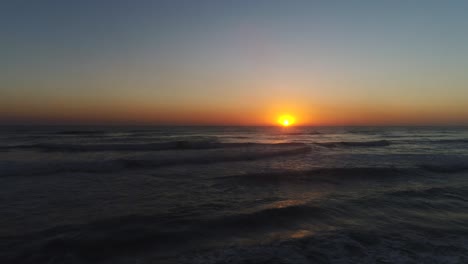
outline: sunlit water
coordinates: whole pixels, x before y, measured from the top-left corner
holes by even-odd
[[[460,127],[231,127],[30,127],[3,127],[0,136],[0,263],[468,263],[468,129]]]

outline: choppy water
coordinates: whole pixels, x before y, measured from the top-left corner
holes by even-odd
[[[468,263],[468,129],[461,127],[292,127],[287,129],[271,127],[122,127],[2,127],[0,136],[0,263]]]

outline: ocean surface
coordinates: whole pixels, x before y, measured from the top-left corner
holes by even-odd
[[[468,263],[468,127],[137,127],[0,127],[0,263],[210,263]]]

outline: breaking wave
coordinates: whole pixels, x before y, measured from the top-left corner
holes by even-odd
[[[253,212],[215,218],[186,221],[175,219],[168,221],[155,216],[133,215],[79,225],[62,226],[12,239],[3,243],[0,258],[5,263],[37,264],[46,263],[93,263],[112,260],[118,261],[128,255],[134,264],[136,254],[139,260],[144,260],[147,252],[156,263],[188,263],[211,264],[231,263],[235,264],[248,263],[407,263],[464,263],[463,259],[468,259],[468,245],[463,233],[445,232],[442,236],[436,229],[429,233],[420,231],[402,232],[403,226],[395,225],[391,228],[374,230],[370,227],[366,230],[355,230],[350,227],[310,233],[297,238],[292,237],[270,242],[251,245],[224,245],[209,251],[198,251],[182,250],[169,257],[154,259],[155,254],[163,254],[172,248],[186,248],[192,243],[203,243],[207,241],[216,241],[218,237],[234,236],[240,234],[263,232],[270,230],[302,230],[294,223],[305,220],[309,222],[327,218],[328,211],[323,208],[306,205],[273,208]]]
[[[5,175],[32,175],[65,172],[92,172],[97,173],[112,172],[127,169],[154,168],[166,166],[189,164],[206,164],[222,162],[250,161],[275,157],[305,154],[312,150],[309,146],[302,144],[290,143],[286,144],[222,144],[232,149],[228,150],[214,151],[179,152],[175,153],[166,152],[156,153],[160,155],[145,155],[133,158],[81,160],[38,161],[31,161],[27,162],[17,161],[0,161],[0,167]]]
[[[231,235],[241,232],[255,232],[272,228],[291,226],[297,221],[304,218],[319,217],[324,213],[323,209],[316,207],[303,205],[278,208],[272,208],[259,211],[207,219],[195,219],[191,221],[185,221],[177,219],[169,220],[154,216],[132,215],[80,225],[62,226],[31,234],[23,235],[22,240],[31,242],[18,244],[12,239],[9,245],[12,249],[3,256],[10,263],[49,263],[53,260],[66,261],[70,258],[83,261],[97,261],[122,255],[142,251],[151,247],[155,250],[163,251],[169,246],[178,246],[188,243],[192,237],[198,237],[202,236],[208,239],[213,239],[221,235]]]
[[[10,149],[14,148],[19,149],[38,149],[43,151],[70,152],[88,152],[111,151],[147,151],[170,150],[202,149],[229,148],[252,147],[257,146],[261,147],[275,145],[273,146],[296,147],[301,147],[305,145],[301,143],[283,143],[273,144],[251,143],[220,143],[212,140],[202,141],[188,141],[182,140],[180,141],[176,141],[152,143],[132,143],[96,144],[43,144],[21,145],[3,147],[3,149]]]

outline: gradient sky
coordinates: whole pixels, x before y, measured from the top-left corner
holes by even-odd
[[[256,125],[272,124],[281,113],[294,115],[298,124],[325,125],[468,124],[468,1],[397,0],[387,1],[311,1],[240,0],[232,1],[176,0],[158,1],[48,0],[36,1],[9,0],[0,2],[0,124],[58,123],[95,124],[131,123],[136,124],[213,124]]]

